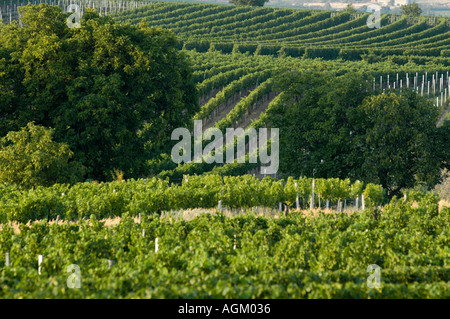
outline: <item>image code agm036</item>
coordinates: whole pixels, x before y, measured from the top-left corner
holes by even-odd
[[[271,310],[270,309],[270,303],[235,303],[231,301],[229,302],[225,302],[223,306],[217,305],[194,305],[187,302],[183,305],[180,305],[178,309],[178,314],[203,314],[208,317],[208,316],[218,314],[269,314]]]

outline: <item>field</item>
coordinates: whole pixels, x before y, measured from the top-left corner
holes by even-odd
[[[190,221],[169,218],[143,217],[140,221],[124,215],[119,223],[112,226],[104,226],[105,221],[83,220],[74,223],[62,222],[57,223],[37,222],[29,226],[21,225],[18,232],[4,225],[0,235],[2,253],[9,251],[10,265],[0,272],[1,294],[4,298],[449,298],[448,233],[450,212],[447,208],[439,213],[433,199],[427,198],[420,202],[417,208],[401,201],[386,206],[376,221],[369,211],[355,213],[350,215],[342,213],[320,214],[309,218],[294,212],[287,217],[263,218],[253,211],[231,218],[219,213],[213,215],[203,214]],[[370,273],[367,268],[373,264],[381,265],[381,286],[368,289],[367,284]],[[72,264],[77,265],[81,289],[69,289],[65,282],[72,278],[65,270]],[[37,267],[38,255],[43,255],[42,263]]]
[[[444,159],[438,169],[446,179],[435,187],[419,183],[396,192],[381,179],[358,178],[357,174],[338,178],[331,173],[312,170],[301,174],[280,173],[263,174],[261,161],[250,163],[246,153],[245,162],[221,163],[174,163],[168,151],[146,162],[148,170],[138,176],[120,170],[108,171],[108,180],[90,176],[77,183],[60,182],[26,187],[15,181],[0,182],[0,298],[233,298],[237,299],[272,298],[360,298],[364,299],[417,298],[449,298],[450,180],[445,174],[449,159]],[[382,14],[379,29],[366,26],[369,14],[347,11],[304,10],[164,1],[109,1],[95,4],[97,10],[120,25],[143,26],[172,31],[176,38],[173,45],[188,61],[192,77],[198,109],[183,125],[192,132],[195,120],[201,121],[203,132],[214,127],[223,133],[229,128],[243,128],[245,132],[271,127],[286,109],[287,101],[296,100],[279,82],[290,74],[312,71],[337,81],[349,75],[359,73],[365,80],[365,94],[372,97],[411,93],[437,114],[433,128],[447,127],[450,119],[450,18],[421,17]],[[31,95],[37,87],[54,89],[59,95],[62,90],[55,83],[30,77],[35,86],[28,91],[0,85],[0,117],[11,118],[8,90]],[[388,173],[395,187],[400,174],[414,168],[401,155],[393,154],[392,161],[398,171]],[[0,1],[3,22],[16,26],[17,10]],[[129,66],[128,55],[105,61],[105,74],[111,75],[110,66],[119,61]],[[405,115],[404,124],[389,130],[397,132],[415,123]],[[414,159],[421,158],[414,147],[422,144],[421,139],[408,150]],[[448,154],[450,136],[444,136],[441,148]],[[0,32],[0,67],[10,48],[3,51]],[[420,168],[408,175],[427,176],[427,168]],[[43,108],[45,114],[37,122],[49,114],[58,120],[62,115]],[[426,150],[425,161],[435,155],[432,148]],[[404,146],[387,144],[380,148],[396,149]],[[77,1],[84,11],[91,2]],[[24,116],[34,112],[35,108],[26,106]],[[66,7],[67,2],[53,1],[52,5]],[[75,84],[83,87],[87,73]],[[326,113],[331,120],[342,114]],[[125,112],[134,113],[137,102]],[[350,140],[349,144],[362,144],[361,140]],[[36,50],[37,61],[45,60]],[[421,109],[419,118],[429,114]],[[61,71],[65,82],[70,76]],[[49,103],[49,96],[38,96]],[[111,47],[120,42],[112,38]],[[219,147],[225,152],[230,144]]]

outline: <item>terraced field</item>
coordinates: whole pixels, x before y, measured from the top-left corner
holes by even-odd
[[[441,57],[448,58],[450,54],[450,18],[423,17],[413,18],[395,15],[383,15],[381,19],[381,28],[371,28],[367,27],[368,13],[354,13],[343,11],[338,12],[317,10],[298,10],[292,9],[239,7],[224,5],[160,2],[158,1],[134,10],[122,12],[115,16],[117,21],[137,24],[144,18],[150,26],[171,29],[177,36],[185,48],[207,51],[213,43],[215,48],[227,53],[231,53],[236,44],[238,51],[254,53],[258,49],[261,54],[276,54],[282,47],[287,55],[298,57],[333,59],[339,58],[359,60],[362,55],[372,51],[378,55],[395,57],[400,56]]]

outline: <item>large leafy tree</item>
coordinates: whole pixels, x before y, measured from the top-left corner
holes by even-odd
[[[356,178],[358,174],[352,168],[363,165],[360,157],[351,156],[354,152],[356,138],[354,123],[360,120],[355,110],[368,94],[368,88],[365,81],[359,76],[355,75],[342,78],[334,78],[323,72],[304,72],[294,71],[288,72],[281,72],[280,81],[281,85],[280,89],[286,93],[284,102],[280,108],[274,109],[270,116],[273,127],[278,127],[280,131],[280,171],[290,174],[331,178],[335,177],[348,178]]]
[[[19,131],[11,131],[4,137],[0,139],[0,182],[15,184],[27,188],[40,185],[45,186],[50,186],[55,183],[71,183],[79,181],[81,179],[84,169],[80,163],[71,160],[73,153],[65,143],[57,143],[52,140],[53,130],[40,126],[34,125],[34,123],[29,123]]]
[[[230,0],[230,4],[231,3],[238,6],[264,6],[265,3],[269,1],[270,0]]]
[[[280,171],[284,173],[329,178],[337,177],[382,184],[386,188],[391,196],[399,193],[403,187],[412,187],[419,182],[431,187],[439,181],[441,168],[449,166],[449,143],[450,133],[448,122],[439,128],[435,127],[438,117],[437,110],[425,99],[413,92],[405,90],[401,94],[391,93],[373,95],[367,81],[360,74],[350,74],[340,77],[331,76],[321,72],[303,72],[292,71],[283,73],[280,89],[286,93],[284,103],[271,113],[272,126],[280,128]]]
[[[68,14],[64,14],[59,7],[42,4],[38,6],[29,5],[21,9],[23,28],[16,24],[3,26],[0,40],[0,136],[24,126],[31,121],[44,126],[55,128],[54,138],[60,142],[66,142],[74,152],[74,157],[89,169],[89,178],[106,179],[114,168],[125,172],[125,176],[132,177],[145,173],[146,161],[162,153],[170,151],[170,135],[173,129],[184,125],[198,109],[196,93],[187,59],[176,47],[176,40],[171,32],[160,29],[149,28],[143,22],[139,27],[115,24],[110,17],[99,17],[95,11],[86,11],[81,22],[81,28],[68,28],[66,21]]]
[[[404,187],[411,187],[419,183],[424,184],[430,187],[435,185],[440,179],[441,168],[448,166],[448,150],[450,146],[444,133],[447,129],[447,124],[443,127],[437,129],[438,112],[431,102],[410,90],[404,90],[401,95],[393,93],[376,95],[366,100],[359,108],[363,120],[360,125],[362,136],[361,156],[364,156],[364,163],[361,169],[361,174],[367,180],[385,185],[392,194],[396,194]]]

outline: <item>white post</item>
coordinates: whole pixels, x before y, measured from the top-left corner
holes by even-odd
[[[365,201],[363,193],[361,196],[362,198],[362,210],[365,210]]]
[[[109,259],[108,260],[108,269],[111,269],[114,263],[114,261]]]
[[[43,255],[38,255],[38,274],[41,275],[41,269],[42,271],[41,267],[41,264],[43,260]]]
[[[155,238],[155,253],[157,253],[159,249],[158,240],[158,238]]]
[[[10,266],[10,256],[9,252],[5,254],[5,266],[8,267]]]
[[[142,229],[142,237],[145,237],[145,229]]]
[[[236,235],[234,235],[234,241],[233,250],[237,249],[236,248]]]
[[[282,212],[282,204],[283,203],[279,202],[279,211]]]
[[[315,185],[315,181],[313,178],[312,187],[312,192],[311,197],[310,210],[313,210],[314,208],[314,193]]]
[[[296,200],[296,208],[298,211],[299,207],[299,198],[298,189],[298,185],[296,181],[295,186],[297,191]]]
[[[359,207],[359,197],[360,196],[356,197],[355,202],[355,207],[357,211]]]
[[[218,205],[218,210],[222,211],[222,200],[219,200]]]
[[[326,209],[329,209],[329,201],[327,198],[326,203]]]

